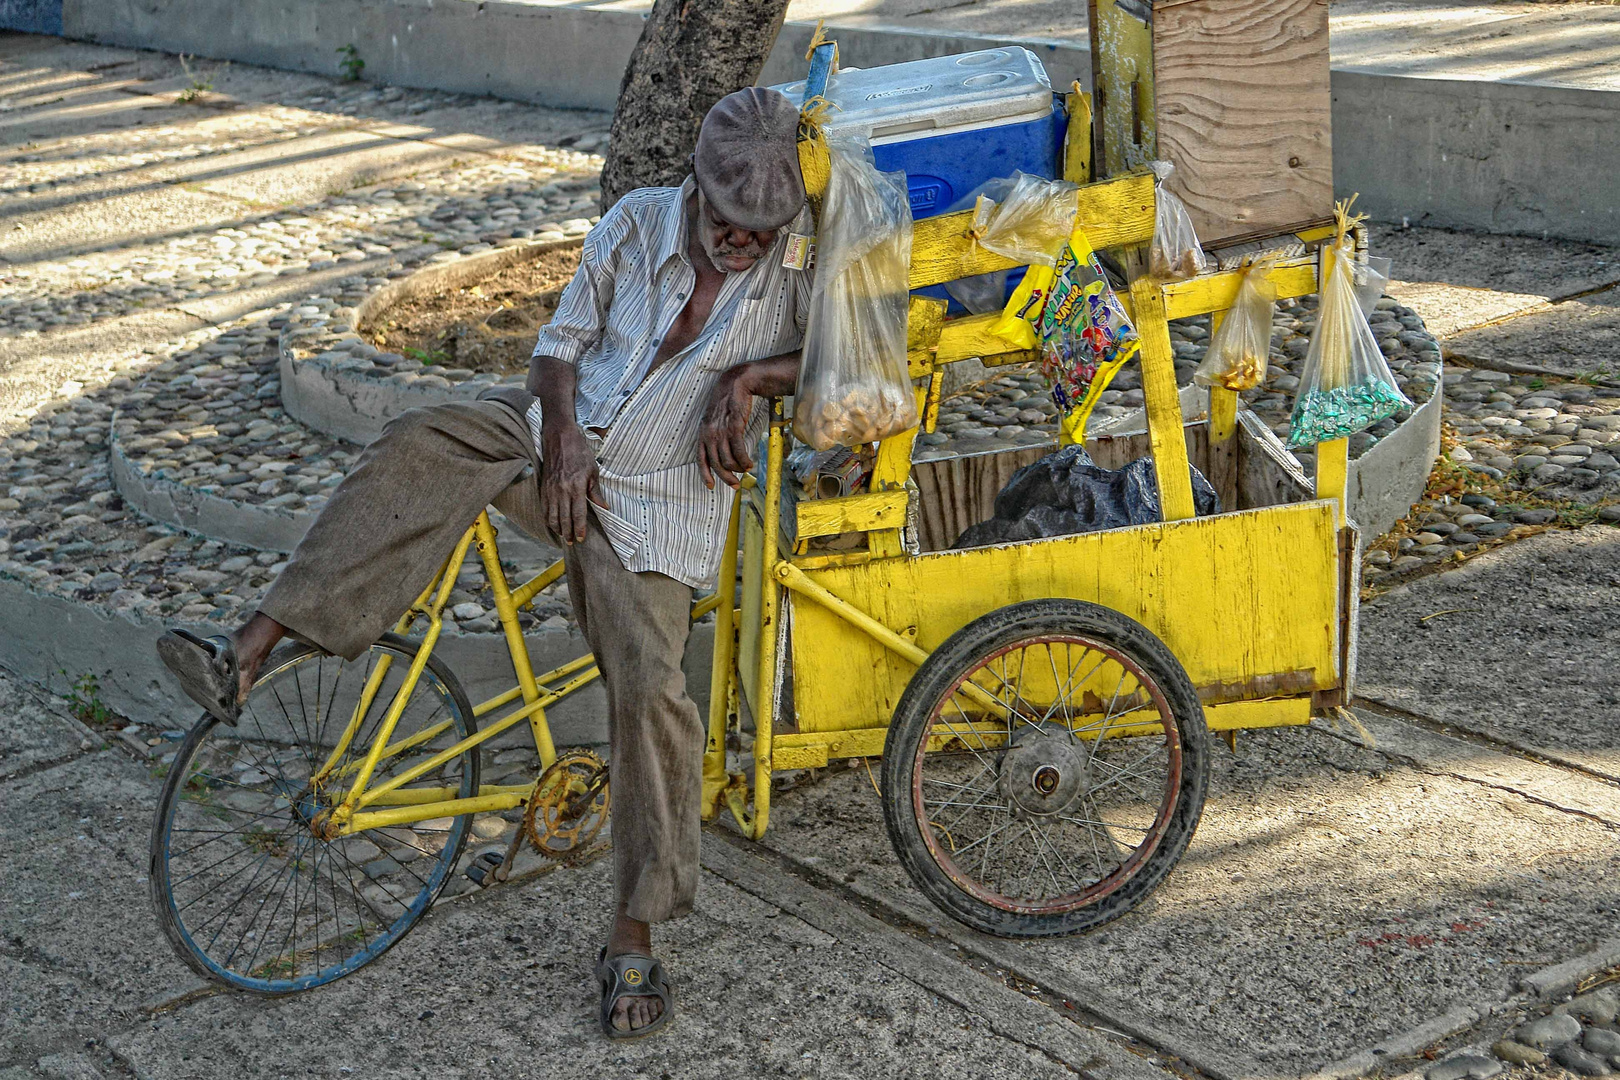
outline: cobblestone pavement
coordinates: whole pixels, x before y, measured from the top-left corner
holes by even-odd
[[[1205,823],[1184,865],[1151,902],[1101,935],[1021,947],[973,936],[921,905],[889,849],[879,802],[861,768],[786,777],[768,847],[743,854],[717,829],[706,836],[700,911],[660,939],[677,973],[684,1035],[625,1049],[596,1038],[588,973],[604,917],[607,861],[544,873],[481,894],[458,873],[443,903],[403,947],[332,989],[275,1003],[210,992],[180,967],[148,914],[145,847],[157,789],[183,734],[183,720],[109,714],[87,672],[71,672],[59,698],[0,675],[0,857],[12,886],[0,902],[1,1078],[187,1076],[229,1068],[247,1075],[503,1071],[552,1076],[558,1059],[589,1075],[963,1076],[1218,1077],[1299,1075],[1343,1058],[1333,1076],[1430,1072],[1427,1080],[1486,1080],[1506,1057],[1516,1077],[1607,1069],[1615,1014],[1604,994],[1562,1004],[1573,1020],[1541,1020],[1576,983],[1523,981],[1574,960],[1583,988],[1609,968],[1603,930],[1620,907],[1613,890],[1620,796],[1592,772],[1413,715],[1360,714],[1375,747],[1345,729],[1249,735],[1218,759]],[[140,517],[114,489],[111,451],[141,476],[207,491],[236,505],[308,516],[353,463],[355,448],[296,424],[281,408],[276,344],[289,329],[332,335],[356,371],[465,385],[472,373],[377,359],[348,320],[366,294],[428,263],[533,240],[581,236],[593,215],[601,119],[235,67],[213,73],[219,109],[174,116],[175,60],[85,49],[80,67],[121,63],[150,77],[130,90],[110,90],[77,68],[15,70],[14,108],[50,111],[53,79],[150,104],[165,77],[160,124],[0,145],[0,219],[26,225],[0,244],[0,382],[27,405],[0,429],[0,577],[67,599],[96,616],[229,622],[253,605],[286,556],[213,540]],[[1424,504],[1366,559],[1374,589],[1553,527],[1615,519],[1620,393],[1603,381],[1447,365],[1418,300],[1396,295],[1379,306],[1380,344],[1415,403],[1445,384],[1449,451]],[[56,210],[146,171],[232,162],[260,152],[284,199],[209,204],[159,234],[102,245],[81,234],[39,239]],[[1037,375],[1003,371],[951,398],[927,455],[1051,439],[1051,411]],[[299,163],[298,147],[333,133],[432,123],[433,137],[458,149],[381,179]],[[1269,377],[1249,404],[1283,434],[1313,313],[1308,300],[1280,310]],[[354,850],[365,888],[384,890],[409,880],[410,844]],[[475,574],[458,582],[451,615],[467,633],[494,628]],[[502,745],[485,750],[485,778],[516,784],[533,775],[533,753]],[[1183,383],[1203,353],[1208,323],[1187,319],[1171,329]],[[567,593],[557,585],[523,616],[527,626],[567,626]],[[1429,647],[1416,619],[1389,621],[1386,653],[1413,656]],[[475,822],[475,847],[504,842],[515,823],[496,814]],[[266,181],[229,173],[180,183],[267,193]],[[1128,371],[1102,407],[1117,416],[1142,400]],[[1479,694],[1448,700],[1448,723],[1491,708]],[[526,137],[461,139],[459,120],[480,131],[525,130]],[[163,332],[90,339],[91,331],[139,325]],[[184,315],[179,322],[136,323],[156,311]],[[1393,423],[1355,440],[1360,454]],[[64,359],[63,342],[98,342]]]

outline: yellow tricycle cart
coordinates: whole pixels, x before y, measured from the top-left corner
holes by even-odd
[[[1163,518],[1154,524],[964,550],[921,551],[918,515],[939,514],[940,484],[913,476],[913,430],[881,442],[867,493],[801,501],[783,474],[789,419],[776,401],[757,481],[740,492],[731,522],[734,543],[721,572],[704,777],[704,816],[728,808],[745,834],[758,839],[768,826],[772,774],[881,755],[881,793],[890,840],[916,885],[954,918],[984,931],[1011,936],[1061,935],[1093,928],[1127,911],[1161,882],[1186,849],[1205,801],[1210,732],[1307,724],[1314,711],[1343,704],[1352,678],[1357,591],[1355,527],[1344,518],[1346,444],[1321,445],[1314,486],[1271,432],[1228,390],[1212,389],[1207,405],[1178,392],[1167,320],[1230,308],[1240,274],[1217,271],[1170,284],[1138,274],[1123,297],[1141,337],[1143,429],[1092,441],[1093,457],[1112,466],[1151,451]],[[944,320],[942,303],[913,298],[907,347],[925,432],[933,429],[946,365],[974,357],[997,366],[1031,359],[988,332],[995,315]],[[1096,249],[1133,249],[1151,241],[1155,219],[1155,181],[1145,170],[1081,187],[1078,222]],[[1012,265],[972,243],[965,213],[916,221],[910,268],[913,290]],[[1069,95],[1068,179],[1089,179],[1089,100]],[[1317,292],[1317,255],[1307,254],[1277,262],[1269,275],[1285,299]],[[1223,512],[1195,517],[1190,462],[1217,487]],[[728,746],[746,748],[751,733],[752,777],[727,769]],[[813,551],[814,539],[842,536],[841,551]],[[1307,248],[1331,230],[1299,231]]]

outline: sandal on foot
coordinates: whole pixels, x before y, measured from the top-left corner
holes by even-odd
[[[610,1039],[621,1040],[638,1038],[653,1034],[668,1024],[674,1013],[672,996],[660,961],[649,956],[627,953],[608,958],[604,947],[600,954],[596,974],[602,990],[599,1020],[603,1033]],[[664,1009],[656,1020],[646,1026],[622,1031],[613,1026],[612,1017],[615,1004],[627,997],[657,997]]]
[[[175,628],[167,631],[156,644],[159,657],[176,679],[187,696],[221,721],[231,726],[236,726],[239,714],[239,669],[233,645],[228,638],[221,636],[203,638],[183,629]]]

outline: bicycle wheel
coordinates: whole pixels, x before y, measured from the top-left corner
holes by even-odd
[[[1142,625],[1112,610],[1075,600],[1045,599],[1010,605],[972,622],[948,639],[919,669],[902,696],[886,738],[882,787],[886,826],[898,856],[918,887],[953,918],[985,932],[1012,937],[1058,936],[1092,929],[1125,913],[1153,891],[1182,856],[1201,814],[1208,774],[1207,736],[1201,704],[1188,677],[1165,645]]]
[[[317,828],[326,811],[342,801],[416,655],[419,644],[389,633],[353,663],[300,644],[273,655],[253,688],[235,729],[205,715],[182,741],[166,779],[150,844],[150,883],[161,925],[181,958],[200,974],[243,990],[283,995],[330,982],[358,969],[392,946],[421,918],[452,874],[470,829],[471,815],[378,828],[328,841]],[[367,787],[371,790],[474,733],[472,710],[450,670],[430,655]],[[400,788],[401,800],[472,797],[479,789],[479,755],[476,748],[457,753]],[[356,732],[328,767],[344,732],[358,712]],[[365,702],[363,690],[376,676],[375,693]]]

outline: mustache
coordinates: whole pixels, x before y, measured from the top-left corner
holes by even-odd
[[[711,257],[745,257],[757,259],[763,257],[766,246],[755,241],[739,246],[722,241],[715,244],[710,250]]]

